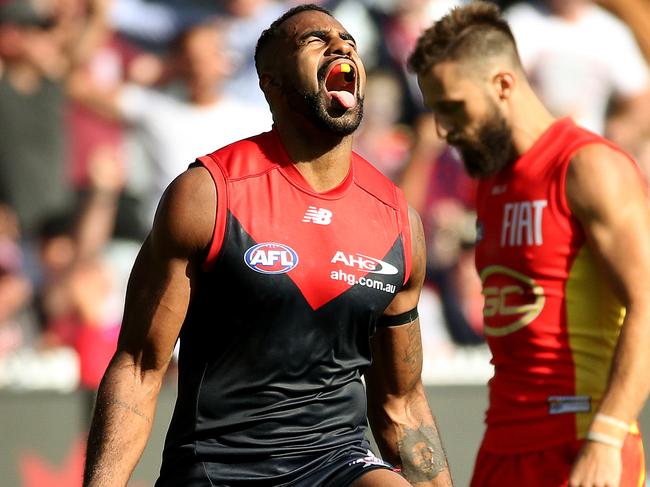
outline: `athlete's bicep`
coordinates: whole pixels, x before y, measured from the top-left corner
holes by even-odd
[[[144,243],[134,265],[129,281],[123,323],[117,351],[131,356],[141,370],[164,371],[168,364],[189,304],[191,288],[195,280],[202,256],[211,239],[216,205],[216,193],[206,170],[201,167],[189,170],[172,183],[161,200],[152,231]]]
[[[574,157],[567,171],[566,182],[567,203],[584,229],[589,247],[600,261],[623,301],[626,305],[645,302],[650,291],[650,215],[647,196],[643,181],[635,165],[623,154],[602,145],[586,146]]]
[[[420,218],[417,212],[413,208],[409,208],[409,218],[411,237],[411,271],[408,280],[402,288],[396,295],[384,313],[384,317],[393,317],[404,314],[417,307],[426,271],[426,248],[424,236],[424,232]]]
[[[422,365],[422,351],[420,327],[417,311],[417,306],[424,279],[426,262],[426,250],[422,225],[417,212],[410,208],[409,214],[412,248],[412,269],[407,283],[395,297],[380,320],[378,328],[372,340],[373,363],[366,374],[366,381],[369,385],[369,392],[383,394],[404,394],[413,390],[420,381]]]

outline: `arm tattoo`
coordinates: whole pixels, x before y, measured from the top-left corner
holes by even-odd
[[[432,425],[430,426],[420,425],[419,429],[406,429],[398,444],[399,454],[402,466],[402,472],[409,481],[413,483],[431,481],[441,472],[447,467],[446,457],[436,428]]]
[[[419,376],[420,366],[422,359],[422,351],[421,334],[418,319],[408,325],[408,343],[406,347],[402,358],[404,363],[408,366],[410,372]]]
[[[141,411],[136,407],[118,399],[111,399],[107,401],[107,404],[112,405],[118,406],[127,410],[143,419],[151,424],[152,419],[147,415]]]

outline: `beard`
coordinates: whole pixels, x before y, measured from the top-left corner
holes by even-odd
[[[330,108],[329,112],[327,108],[329,102],[324,85],[327,65],[322,67],[318,74],[319,90],[315,92],[310,92],[297,86],[292,80],[286,79],[284,84],[289,88],[285,93],[290,107],[297,112],[302,114],[313,124],[317,127],[338,136],[346,136],[352,134],[359,126],[363,117],[363,98],[357,95],[357,103],[352,109],[339,108]],[[357,94],[359,89],[357,85]]]
[[[479,179],[486,179],[496,174],[512,162],[515,158],[515,152],[512,140],[512,131],[505,119],[500,115],[495,105],[493,115],[482,123],[478,130],[476,140],[472,141],[463,140],[449,141],[460,152],[466,170],[471,177]]]

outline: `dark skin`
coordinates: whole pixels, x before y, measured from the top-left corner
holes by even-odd
[[[157,397],[187,310],[201,262],[210,243],[218,199],[211,177],[205,168],[191,168],[181,175],[168,187],[159,207],[152,232],[145,242],[133,268],[128,290],[123,324],[117,351],[101,384],[90,434],[84,486],[125,486],[140,457],[151,429]],[[411,323],[379,331],[372,341],[377,359],[366,375],[373,431],[387,460],[402,468],[410,483],[398,474],[388,470],[374,470],[355,480],[354,487],[407,486],[448,486],[451,480],[435,425],[427,404],[420,378],[422,357],[418,320]],[[342,56],[357,66],[361,91],[365,80],[363,67],[349,36],[335,19],[320,12],[308,11],[296,15],[283,24],[287,72],[281,73],[272,65],[262,74],[260,83],[270,103],[278,132],[296,166],[314,190],[323,192],[338,185],[347,175],[351,158],[352,137],[323,132],[302,115],[290,109],[282,90],[283,80],[292,75],[297,85],[318,90],[317,68]],[[386,310],[388,315],[398,315],[417,306],[424,274],[424,241],[419,217],[411,210],[410,217],[413,245],[413,267],[410,279]],[[340,108],[329,105],[328,111],[335,115]],[[308,32],[319,32],[317,37]]]

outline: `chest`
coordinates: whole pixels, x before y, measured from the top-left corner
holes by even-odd
[[[404,255],[397,210],[355,187],[351,187],[344,195],[333,199],[324,199],[297,189],[281,177],[268,176],[229,184],[228,220],[222,265],[230,266],[238,285],[255,289],[270,300],[283,302],[288,299],[304,300],[314,311],[334,301],[349,301],[350,306],[386,306],[401,287],[404,277]]]

